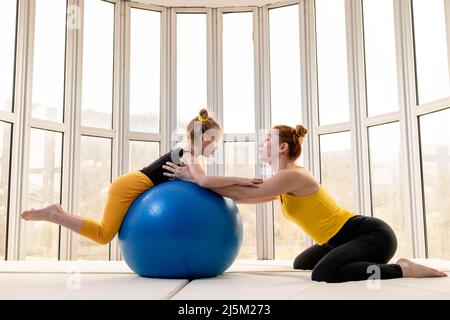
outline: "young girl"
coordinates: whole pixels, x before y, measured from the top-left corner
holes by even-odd
[[[445,273],[439,271],[403,258],[394,263],[389,263],[397,248],[397,239],[389,225],[380,219],[357,214],[339,206],[328,193],[305,168],[295,164],[301,153],[301,145],[308,130],[301,125],[294,128],[284,125],[272,127],[260,147],[260,159],[272,167],[274,175],[265,181],[256,189],[237,186],[213,187],[213,191],[224,196],[235,199],[238,203],[258,203],[279,200],[284,216],[299,226],[318,243],[298,255],[294,261],[293,268],[312,270],[312,280],[330,282],[365,280],[375,275],[382,279],[388,279],[406,277],[446,277]],[[169,163],[166,168],[171,172],[165,175],[184,180],[196,180],[195,175],[189,172],[188,168]]]
[[[202,186],[208,188],[214,188],[235,185],[250,187],[257,187],[261,181],[257,179],[251,179],[236,177],[225,177],[207,176],[198,162],[200,156],[209,157],[213,156],[217,147],[217,140],[222,136],[223,132],[220,126],[208,113],[206,109],[202,109],[199,113],[187,126],[187,145],[183,148],[176,148],[165,154],[148,166],[139,171],[126,174],[115,179],[109,187],[107,200],[104,207],[103,217],[100,223],[85,217],[75,215],[66,211],[57,203],[41,209],[33,209],[22,212],[21,217],[26,220],[47,221],[61,225],[77,233],[101,244],[109,243],[117,233],[128,210],[133,201],[143,193],[154,186],[170,180],[164,173],[163,165],[167,162],[187,165],[198,183]]]

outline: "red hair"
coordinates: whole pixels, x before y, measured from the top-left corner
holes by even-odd
[[[291,160],[296,160],[301,155],[303,139],[306,134],[307,134],[308,130],[302,125],[298,125],[294,128],[286,125],[277,125],[272,128],[277,130],[279,138],[279,143],[288,143],[288,158]]]

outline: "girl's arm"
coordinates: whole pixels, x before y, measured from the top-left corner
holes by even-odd
[[[300,173],[294,170],[282,170],[272,177],[260,183],[258,188],[250,188],[236,185],[221,187],[210,187],[211,190],[223,196],[231,198],[240,203],[256,203],[275,200],[279,195],[299,189],[299,185],[303,180]],[[178,179],[187,180],[192,179],[193,174],[184,166],[178,166],[172,163],[168,163],[164,168],[171,172],[164,175],[166,175]]]
[[[182,159],[185,164],[188,168],[190,175],[188,174],[175,175],[172,173],[164,173],[164,175],[186,181],[194,182],[203,187],[211,189],[216,188],[224,187],[234,185],[238,185],[246,187],[257,187],[263,181],[260,179],[250,179],[238,177],[211,176],[207,176],[200,165],[195,161],[193,161],[192,157],[188,155],[185,158],[184,154]],[[172,163],[168,162],[163,168],[169,171],[173,171],[172,169],[176,166]]]

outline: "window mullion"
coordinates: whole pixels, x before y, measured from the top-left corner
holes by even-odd
[[[425,231],[425,226],[422,183],[421,179],[420,146],[419,131],[417,118],[414,113],[414,109],[417,103],[417,95],[413,37],[411,1],[394,1],[395,14],[397,18],[396,27],[396,42],[400,44],[397,53],[397,60],[399,64],[400,114],[401,113],[400,123],[401,129],[402,163],[404,163],[402,174],[404,178],[403,184],[405,192],[404,199],[404,208],[410,215],[407,220],[407,226],[411,232],[411,236],[410,241],[414,257],[423,258],[426,256]]]
[[[26,126],[24,113],[26,100],[25,95],[27,71],[26,67],[29,60],[27,54],[29,49],[28,36],[28,30],[32,22],[29,17],[30,11],[31,1],[18,1],[18,7],[16,37],[15,67],[14,108],[15,120],[13,124],[11,154],[10,174],[9,221],[8,226],[7,253],[6,260],[17,260],[19,257],[19,243],[20,221],[19,214],[23,208],[22,201],[22,186],[24,142],[24,135]]]

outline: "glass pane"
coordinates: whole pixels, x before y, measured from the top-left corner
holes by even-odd
[[[63,118],[64,93],[65,55],[66,12],[66,0],[36,0],[36,14],[34,48],[33,75],[32,100],[32,117],[48,120],[62,122]]]
[[[84,2],[85,6],[84,11],[83,49],[82,98],[82,125],[87,126],[103,128],[111,128],[112,124],[113,82],[113,56],[114,34],[114,4],[98,0],[90,0]],[[101,17],[101,23],[99,23],[99,17]]]
[[[340,206],[346,209],[351,210],[353,206],[352,164],[351,143],[351,139],[350,132],[342,132],[340,133],[321,135],[320,138],[321,176],[321,183]]]
[[[394,12],[393,0],[364,0],[363,5],[364,37],[367,91],[368,116],[372,116],[397,111],[399,103],[398,98],[395,37]]]
[[[255,128],[254,81],[254,59],[253,36],[253,13],[228,13],[223,15],[223,93],[224,115],[224,131],[232,133],[243,133],[254,132]]]
[[[421,104],[449,96],[450,94],[450,88],[448,62],[448,56],[444,4],[444,0],[413,0],[414,37],[415,43],[416,65],[417,78],[419,102]]]
[[[394,230],[398,241],[398,247],[395,256],[410,256],[407,243],[410,234],[406,233],[405,214],[403,206],[403,194],[401,170],[401,164],[400,127],[398,122],[382,125],[369,128],[370,166],[371,183],[373,216],[381,219],[388,223]]]
[[[30,148],[28,176],[28,183],[27,208],[41,208],[54,203],[60,203],[61,195],[62,150],[62,133],[48,131],[37,129],[31,129],[30,136]],[[25,232],[23,247],[25,259],[58,259],[59,235],[59,226],[55,224],[44,222],[22,221],[21,226],[21,232]]]
[[[225,166],[225,176],[238,176],[251,178],[255,177],[255,142],[224,142]],[[243,243],[238,258],[243,259],[256,259],[256,205],[247,205],[239,204],[238,206],[243,223]]]
[[[349,103],[348,80],[347,57],[345,8],[345,0],[315,0],[316,12],[317,55],[319,106],[319,120],[321,125],[344,122],[349,121]]]
[[[13,84],[14,74],[14,63],[16,31],[16,16],[17,0],[2,0],[0,4],[0,67],[0,111],[5,111],[12,112],[12,106]]]
[[[160,147],[158,142],[132,141],[130,141],[129,146],[129,170],[134,171],[139,170],[147,166],[159,157],[160,153],[159,149]]]
[[[95,220],[100,220],[103,214],[103,207],[106,200],[108,189],[111,182],[111,161],[112,143],[111,139],[101,138],[86,136],[82,136],[81,140],[79,194],[80,199],[79,206],[79,215],[90,217]],[[100,245],[84,237],[78,237],[78,245],[75,249],[77,259],[105,260],[109,260],[109,245]]]
[[[280,204],[278,200],[273,202],[274,206],[275,241],[275,259],[286,259],[293,260],[296,256],[307,248],[310,244],[309,238],[307,236],[299,227],[284,217],[281,211]]]
[[[450,259],[450,208],[448,199],[450,199],[450,137],[448,133],[448,125],[450,122],[450,109],[445,110],[420,117],[420,122],[422,162],[424,190],[428,251],[428,257],[433,258]]]
[[[299,9],[298,5],[293,5],[269,10],[270,53],[270,81],[271,107],[272,125],[282,124],[294,126],[301,122],[301,104],[300,63],[299,24]]]
[[[131,8],[131,15],[130,56],[130,131],[151,132],[159,132],[160,94],[160,52],[161,14],[158,12]]]
[[[8,203],[9,195],[9,187],[10,165],[11,139],[11,134],[12,126],[8,123],[0,122],[0,260],[4,260],[5,256],[7,228]]]
[[[201,108],[207,107],[207,61],[206,14],[177,14],[177,106],[177,126],[183,133],[186,126],[198,113]]]

